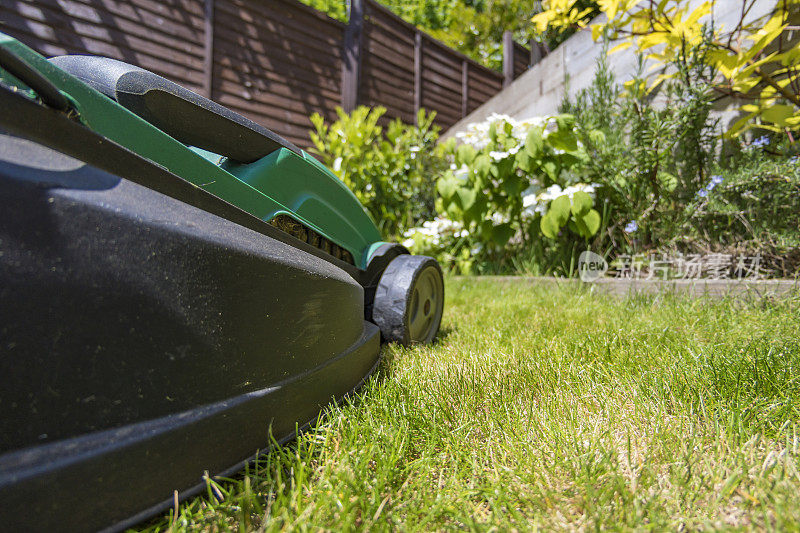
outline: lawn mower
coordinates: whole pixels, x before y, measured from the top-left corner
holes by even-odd
[[[431,342],[438,332],[443,308],[444,285],[440,266],[431,258],[412,255],[401,245],[383,242],[374,222],[339,179],[309,154],[265,128],[152,72],[109,58],[82,56],[45,58],[11,37],[0,34],[0,435],[0,524],[7,531],[58,531],[121,530],[207,488],[208,476],[228,475],[242,468],[261,451],[287,442],[316,420],[325,406],[358,388],[378,365],[381,340],[406,344]]]

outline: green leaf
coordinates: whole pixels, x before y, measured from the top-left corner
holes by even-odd
[[[559,228],[565,225],[569,219],[571,207],[569,198],[567,195],[563,195],[551,201],[547,214],[548,216],[552,216],[557,223]]]
[[[564,153],[557,156],[563,168],[569,168],[577,166],[583,163],[582,159],[571,153]]]
[[[505,193],[510,196],[513,196],[521,192],[525,189],[527,185],[527,181],[515,174],[510,174],[503,180],[502,184],[502,188]]]
[[[470,208],[464,213],[466,221],[477,221],[485,218],[485,211],[488,205],[487,200],[484,195],[476,192],[476,197]]]
[[[493,228],[493,222],[490,220],[482,220],[478,226],[478,230],[484,238],[490,238],[492,234]]]
[[[525,143],[525,150],[531,158],[537,158],[541,153],[544,146],[544,142],[541,130],[535,127],[528,132]]]
[[[660,184],[663,190],[671,194],[677,187],[678,181],[677,177],[669,173],[665,172],[659,172],[658,177]]]
[[[571,131],[575,124],[576,120],[574,116],[570,114],[562,114],[555,117],[556,122],[559,130],[567,130]]]
[[[497,139],[497,134],[496,123],[494,122],[493,121],[490,125],[488,132],[488,136],[489,138],[492,143],[496,143]]]
[[[547,142],[554,148],[569,152],[577,149],[577,139],[575,135],[571,130],[560,129],[551,133],[547,138]]]
[[[585,214],[586,215],[575,217],[574,219],[580,235],[586,238],[588,238],[596,234],[599,229],[601,218],[599,214],[596,210],[592,209]]]
[[[548,160],[542,163],[541,168],[549,178],[550,177],[554,182],[557,178],[559,173],[557,164],[553,160]]]
[[[466,165],[470,165],[474,161],[476,156],[476,152],[474,148],[470,145],[466,144],[460,144],[457,149],[457,161],[461,163]]]
[[[472,189],[463,187],[457,189],[456,193],[461,209],[465,211],[469,209],[474,204],[476,197],[476,191]]]
[[[772,104],[764,109],[761,113],[762,118],[767,121],[782,127],[786,127],[788,125],[786,121],[796,113],[794,106],[785,104]]]
[[[489,156],[485,154],[481,154],[476,157],[474,161],[474,168],[482,177],[486,177],[488,174],[492,165],[491,160]]]
[[[448,176],[439,179],[437,183],[437,189],[440,195],[445,199],[449,199],[455,194],[457,186],[457,182],[452,177]]]
[[[557,236],[560,229],[560,226],[554,216],[551,215],[551,212],[549,212],[544,216],[543,216],[540,222],[540,227],[542,234],[551,239],[555,239]]]
[[[455,201],[448,205],[446,210],[448,217],[452,220],[460,220],[462,213]]]
[[[523,149],[516,154],[514,162],[516,166],[522,170],[523,172],[530,173],[533,160],[527,150]]]
[[[492,228],[492,240],[499,246],[503,246],[514,236],[515,232],[510,223],[503,223]]]
[[[490,172],[492,175],[501,180],[507,179],[514,174],[514,160],[510,158],[507,158],[500,161],[493,163]]]
[[[591,209],[587,214],[583,216],[583,221],[586,225],[589,230],[590,236],[594,235],[599,231],[601,222],[601,217],[599,212],[593,209]]]
[[[583,191],[578,191],[573,194],[571,210],[576,217],[580,217],[589,212],[593,205],[593,201],[590,195]]]

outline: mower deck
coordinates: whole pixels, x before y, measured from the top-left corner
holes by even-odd
[[[0,133],[0,321],[8,350],[0,360],[2,418],[0,422],[0,520],[14,530],[30,530],[33,515],[40,530],[91,530],[114,524],[119,528],[168,505],[173,488],[183,488],[182,496],[196,489],[206,470],[214,475],[238,467],[273,438],[281,443],[315,418],[324,405],[354,389],[377,364],[380,338],[378,328],[363,319],[363,289],[352,277],[329,262],[274,239],[23,138]]]

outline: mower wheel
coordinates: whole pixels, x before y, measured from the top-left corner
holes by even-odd
[[[380,329],[385,340],[408,345],[415,343],[429,343],[434,339],[439,329],[443,311],[444,297],[444,285],[442,271],[437,261],[431,257],[403,254],[392,260],[382,274],[376,289],[373,310],[373,320]]]

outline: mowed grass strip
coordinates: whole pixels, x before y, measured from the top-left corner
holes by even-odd
[[[800,476],[797,463],[800,450],[800,297],[750,301],[695,299],[666,295],[618,299],[578,287],[538,287],[526,282],[468,279],[448,280],[445,319],[439,341],[431,346],[385,348],[382,369],[357,396],[325,412],[317,426],[289,446],[275,449],[233,480],[208,480],[208,494],[181,504],[175,517],[172,512],[146,526],[152,530],[346,530],[351,529],[400,530],[661,529],[796,529],[800,520]]]

